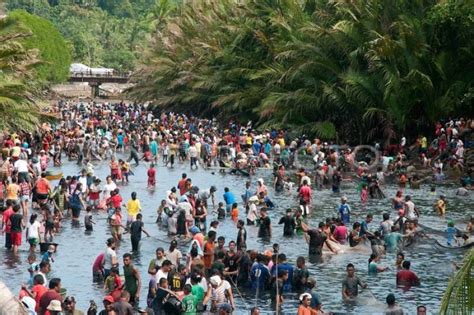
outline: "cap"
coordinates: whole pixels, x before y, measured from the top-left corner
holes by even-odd
[[[312,297],[310,293],[304,293],[300,295],[299,299],[301,302],[306,298],[311,299],[311,297]]]
[[[113,303],[115,302],[114,298],[110,295],[108,295],[104,297],[103,301],[107,301],[108,302]]]
[[[220,285],[222,281],[220,277],[216,275],[214,277],[213,275],[210,279],[211,284],[218,286]]]

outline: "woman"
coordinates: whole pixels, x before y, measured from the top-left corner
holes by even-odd
[[[31,185],[27,182],[25,178],[21,177],[20,180],[19,189],[20,187],[20,197],[21,205],[23,212],[23,217],[26,219],[28,216],[29,202],[31,191]]]
[[[257,188],[256,195],[259,196],[263,193],[263,195],[264,197],[268,195],[268,190],[265,184],[264,185],[264,180],[261,178],[259,178],[257,182]]]
[[[69,198],[69,207],[71,208],[72,212],[72,218],[74,221],[78,221],[79,219],[80,214],[81,210],[85,208],[85,204],[83,198],[82,187],[82,183],[78,183],[75,189]]]
[[[193,214],[192,212],[195,221],[195,225],[202,231],[206,231],[206,224],[207,210],[203,202],[199,199],[196,202],[195,208],[193,208]]]
[[[258,216],[257,210],[257,206],[256,205],[259,201],[258,197],[257,196],[253,196],[249,198],[249,208],[247,216],[247,225],[254,225]]]
[[[375,254],[371,254],[369,259],[368,262],[368,273],[371,274],[377,274],[377,273],[386,271],[390,268],[378,265],[378,263],[380,260],[380,256],[378,256]]]
[[[187,266],[188,270],[193,270],[192,266],[196,264],[200,261],[202,262],[201,258],[203,257],[203,252],[197,240],[192,240],[192,241],[189,247],[187,255]]]
[[[317,313],[315,310],[310,307],[311,302],[311,298],[312,298],[310,293],[303,293],[302,295],[301,293],[299,300],[300,300],[300,304],[298,308],[297,315],[316,315]]]
[[[274,177],[275,177],[273,185],[275,190],[275,191],[280,192],[282,191],[284,187],[285,173],[285,167],[282,165],[280,165],[278,169],[275,173]]]

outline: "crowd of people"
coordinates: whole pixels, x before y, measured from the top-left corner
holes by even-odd
[[[316,281],[306,266],[306,258],[317,264],[325,254],[337,254],[352,248],[368,247],[368,273],[384,272],[390,267],[379,264],[387,252],[396,253],[397,285],[407,288],[419,285],[421,280],[410,268],[410,262],[401,250],[427,234],[418,224],[420,212],[409,195],[403,196],[406,185],[416,188],[428,180],[433,186],[445,180],[447,167],[460,181],[459,196],[468,196],[472,187],[471,174],[458,173],[463,162],[464,146],[462,136],[472,125],[463,119],[436,127],[436,142],[429,147],[426,137],[420,136],[410,149],[404,136],[398,145],[375,149],[377,153],[344,148],[286,130],[255,130],[251,124],[243,125],[232,121],[223,126],[216,121],[171,113],[155,115],[144,106],[124,103],[115,104],[60,101],[55,109],[59,120],[53,125],[44,124],[35,133],[13,132],[3,134],[0,174],[0,200],[5,246],[16,255],[24,243],[23,234],[29,247],[29,263],[30,283],[21,287],[19,297],[33,314],[82,314],[75,306],[75,297],[62,295],[60,278],[49,278],[55,255],[54,239],[61,230],[61,221],[70,220],[79,224],[82,218],[86,231],[94,231],[96,211],[106,211],[109,235],[104,252],[97,256],[93,264],[93,281],[104,287],[103,308],[92,303],[87,314],[195,314],[204,313],[231,314],[236,308],[234,294],[240,294],[239,288],[272,293],[272,310],[279,310],[284,302],[284,292],[298,292],[300,302],[297,314],[324,314],[323,303],[316,289]],[[147,189],[153,190],[157,182],[157,167],[174,167],[178,163],[189,163],[190,169],[200,168],[243,176],[245,184],[244,193],[231,191],[228,187],[197,187],[185,172],[164,195],[157,210],[156,223],[169,234],[169,248],[158,247],[145,276],[134,266],[132,252],[139,251],[142,234],[150,236],[143,223],[142,207],[137,193],[133,192],[126,203],[119,187],[133,180],[133,170],[144,165],[147,169]],[[342,181],[353,179],[359,182],[360,201],[363,209],[370,198],[384,198],[383,185],[390,180],[401,187],[392,200],[393,213],[383,213],[378,229],[368,228],[375,216],[367,212],[363,221],[353,219],[349,200],[342,195],[337,216],[327,218],[314,227],[308,225],[307,218],[314,216],[313,189],[329,189],[339,194]],[[279,221],[285,237],[299,237],[308,244],[308,255],[300,255],[293,266],[277,243],[270,249],[260,252],[247,247],[247,226],[258,225],[258,237],[269,240],[276,234],[268,213],[278,206],[270,197],[269,190],[286,191],[297,197],[295,207],[287,209]],[[355,273],[354,265],[348,263],[341,293],[344,300],[356,299],[360,288],[368,287]],[[465,230],[455,229],[452,221],[446,230],[447,246],[472,243],[474,219],[470,218]],[[63,157],[76,162],[80,175],[64,175],[48,171],[51,166],[61,167]],[[236,226],[235,237],[218,235],[220,220],[233,220]],[[125,253],[119,258],[116,250],[126,233],[130,235],[132,253]],[[94,174],[95,163],[109,163],[110,173],[103,181]],[[273,169],[273,182],[265,183],[264,178],[252,179],[258,168]],[[404,314],[391,293],[387,298],[387,314]],[[447,202],[444,195],[433,205],[441,218],[445,215]],[[431,174],[420,179],[417,168],[423,168]],[[141,287],[148,287],[146,299],[140,297]],[[416,161],[408,158],[413,149],[418,151]],[[303,158],[310,162],[311,167],[301,167]],[[417,311],[421,315],[427,309],[421,304]],[[253,307],[250,314],[259,314],[259,307]],[[217,220],[207,220],[217,214]]]

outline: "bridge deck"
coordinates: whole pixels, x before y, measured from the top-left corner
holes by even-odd
[[[67,81],[72,82],[86,82],[99,84],[106,83],[128,83],[130,77],[130,73],[108,73],[104,74],[82,73],[72,73]]]

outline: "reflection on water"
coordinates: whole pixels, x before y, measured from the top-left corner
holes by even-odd
[[[415,312],[416,305],[425,304],[430,312],[436,313],[449,278],[452,274],[451,262],[461,260],[463,252],[447,252],[434,247],[433,243],[422,243],[405,250],[406,258],[412,262],[412,268],[421,278],[421,286],[405,292],[395,287],[395,254],[389,254],[380,263],[391,267],[389,271],[373,276],[367,276],[368,253],[364,252],[347,252],[338,256],[327,256],[320,265],[307,262],[311,276],[317,279],[317,289],[326,311],[360,314],[378,313],[388,293],[394,293],[401,306],[411,314]],[[152,237],[142,239],[140,253],[134,256],[134,261],[142,276],[142,288],[141,301],[145,301],[149,277],[147,273],[148,264],[157,247],[169,247],[167,233],[155,225],[157,207],[168,189],[177,184],[182,172],[186,172],[196,186],[201,188],[218,187],[217,196],[222,200],[223,188],[228,187],[238,196],[244,192],[245,178],[200,170],[191,171],[188,165],[178,165],[173,169],[164,168],[160,165],[157,169],[157,188],[153,191],[146,190],[147,178],[145,165],[140,165],[134,172],[129,185],[119,186],[124,200],[128,200],[132,191],[136,191],[142,204],[145,227]],[[51,276],[61,278],[70,295],[75,295],[79,309],[86,311],[90,298],[99,303],[104,294],[101,287],[92,283],[92,262],[105,248],[105,241],[110,235],[105,212],[94,213],[94,232],[85,232],[82,219],[74,225],[65,220],[61,234],[54,239],[59,245]],[[278,207],[268,213],[272,221],[273,236],[270,242],[264,243],[257,238],[257,227],[247,227],[249,248],[258,250],[269,249],[274,242],[280,243],[280,250],[286,254],[290,263],[295,263],[297,256],[301,255],[307,258],[308,248],[304,238],[282,238],[282,226],[276,224],[287,208],[297,205],[296,198],[286,191],[276,195],[270,191],[270,196]],[[427,186],[419,190],[406,191],[421,210],[422,216],[420,222],[424,225],[440,231],[445,229],[446,221],[437,217],[432,207],[437,196],[442,193],[448,196],[447,217],[457,222],[466,222],[467,217],[472,214],[473,204],[472,196],[464,199],[455,197],[455,187],[439,187],[436,195],[432,195]],[[27,266],[28,247],[24,243],[18,257],[14,257],[2,248],[0,252],[1,258],[0,277],[15,293],[28,278]],[[369,201],[366,211],[361,210],[359,198],[354,184],[346,183],[342,188],[342,194],[346,195],[353,210],[357,213],[351,220],[362,220],[368,211],[374,214],[373,229],[381,220],[381,214],[386,211],[392,213],[389,199]],[[354,264],[359,274],[368,284],[371,291],[361,292],[361,300],[354,304],[343,304],[341,300],[341,281],[345,274],[345,266],[350,262]],[[335,216],[340,196],[325,190],[315,192],[314,209],[308,221],[311,227],[330,216]],[[257,301],[254,292],[234,290],[239,315],[257,304],[266,313],[271,313],[270,293],[261,292]],[[219,225],[218,236],[224,235],[227,242],[236,237],[237,231],[232,220],[226,220]],[[282,309],[284,314],[294,314],[298,303],[297,293],[284,294],[285,300]],[[104,180],[109,171],[107,162],[97,163],[95,174]],[[132,249],[128,235],[124,235],[122,243],[118,249],[119,257]],[[271,183],[271,171],[261,169],[253,180],[253,185],[259,177],[264,178],[266,183]],[[75,164],[66,162],[62,169],[68,176],[79,172]],[[382,187],[389,198],[395,194],[396,186]],[[239,216],[244,219],[245,211],[241,210]],[[180,248],[184,252],[187,247]]]

